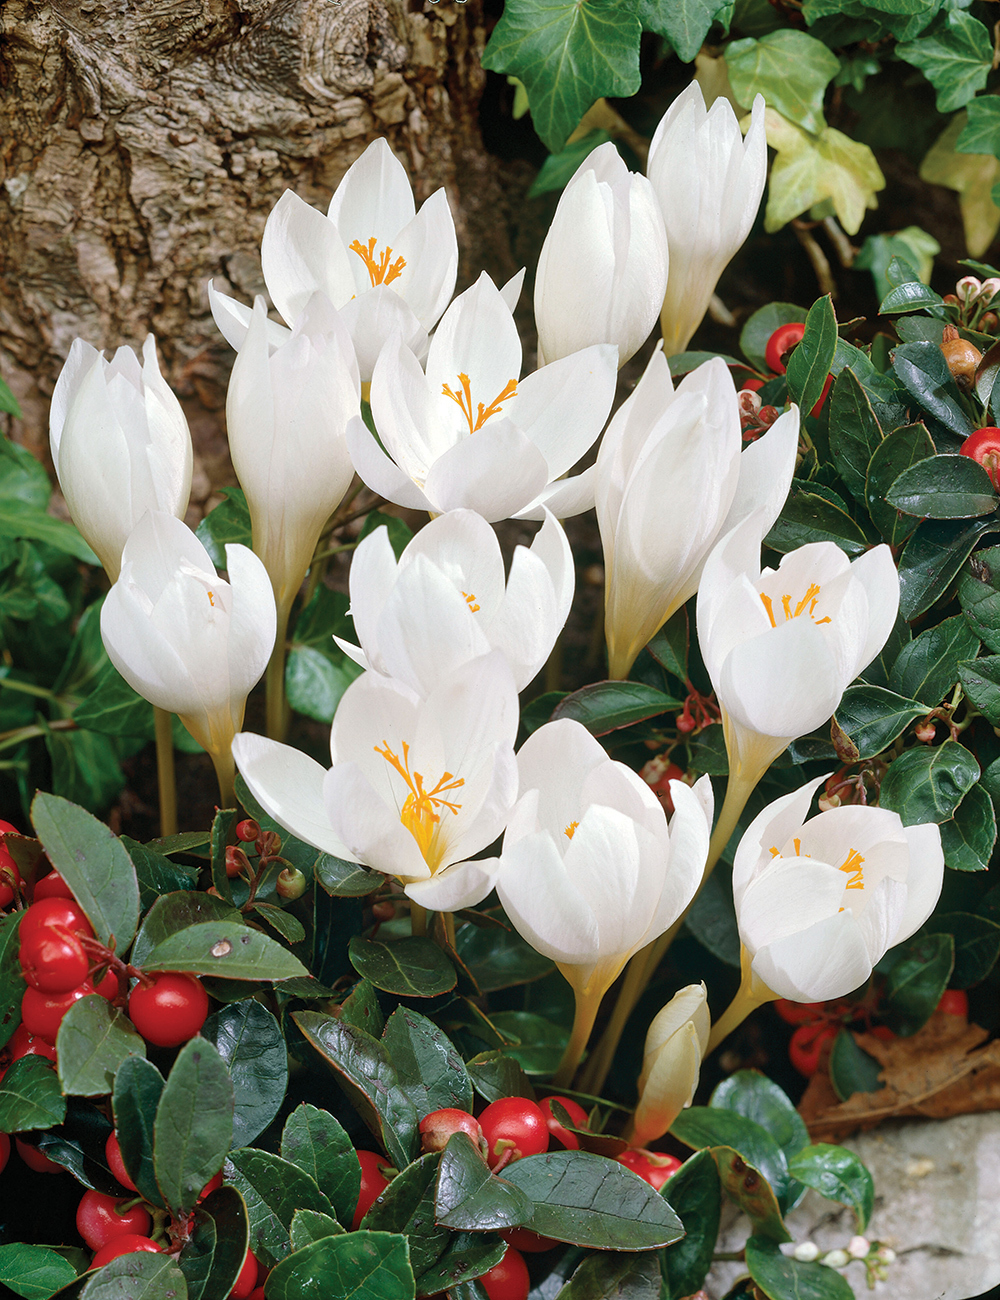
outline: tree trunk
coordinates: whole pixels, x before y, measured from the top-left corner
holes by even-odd
[[[5,99],[0,126],[0,369],[22,405],[24,419],[10,422],[16,438],[46,459],[48,403],[59,368],[77,334],[100,348],[139,343],[151,329],[161,349],[161,366],[186,407],[198,458],[192,503],[198,505],[230,474],[222,418],[232,354],[210,319],[205,282],[247,301],[263,289],[258,251],[266,216],[288,186],[322,209],[347,168],[374,137],[384,134],[409,171],[419,203],[444,184],[457,222],[464,283],[484,266],[500,279],[515,271],[507,242],[503,194],[480,138],[476,114],[483,81],[479,58],[485,38],[481,1],[332,0],[7,0],[0,18],[0,77]]]

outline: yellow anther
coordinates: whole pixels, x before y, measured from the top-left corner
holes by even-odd
[[[403,779],[409,790],[400,811],[400,821],[413,836],[425,860],[432,871],[439,865],[440,853],[434,851],[436,830],[440,822],[440,809],[446,809],[455,815],[463,805],[444,798],[444,794],[464,785],[464,778],[457,778],[446,770],[431,791],[424,790],[422,773],[409,770],[409,744],[403,741],[403,756],[402,761],[384,741],[382,747],[374,747]]]
[[[473,415],[470,380],[468,374],[460,373],[458,376],[461,392],[454,392],[447,383],[442,385],[442,393],[458,404],[468,424],[470,435],[479,429],[487,420],[499,412],[503,402],[516,395],[517,379],[511,379],[499,395],[487,407],[482,403],[477,403],[477,414]]]
[[[376,237],[370,237],[366,248],[357,238],[349,245],[350,249],[362,258],[369,273],[371,285],[389,284],[400,276],[406,262],[403,257],[398,257],[394,262],[390,262],[392,247],[386,246],[377,261],[374,252],[377,242]]]
[[[812,583],[808,587],[805,595],[792,609],[792,597],[790,593],[783,594],[781,598],[781,606],[785,621],[798,617],[806,611],[817,626],[833,621],[828,615],[816,621],[814,614],[821,588],[818,584]],[[772,598],[765,593],[761,592],[760,597],[767,613],[771,626],[776,628],[777,624],[775,616]]]
[[[476,597],[474,593],[467,593],[463,591],[462,594],[472,613],[479,612],[481,606],[476,601]]]
[[[579,820],[575,820],[563,830],[568,839],[572,839],[579,824]]]
[[[865,859],[858,851],[851,849],[845,862],[839,869],[850,876],[846,889],[864,889],[863,871],[862,869]]]
[[[208,589],[207,594],[211,605],[214,609],[215,602],[214,599],[214,595],[212,591]]]

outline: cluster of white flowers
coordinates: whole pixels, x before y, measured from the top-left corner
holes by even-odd
[[[794,406],[744,452],[734,381],[721,358],[698,367],[674,390],[664,352],[655,352],[634,392],[611,420],[593,468],[565,477],[599,437],[613,405],[618,366],[644,342],[662,307],[668,353],[687,345],[721,271],[750,230],[765,180],[763,101],[756,102],[746,142],[725,100],[707,111],[695,84],[673,104],[652,141],[648,179],[630,174],[610,144],[592,153],[564,192],[541,255],[534,295],[541,367],[526,375],[513,313],[523,276],[498,289],[485,273],[454,301],[458,245],[445,193],[438,190],[417,213],[405,169],[380,139],[348,171],[323,216],[289,191],[270,214],[261,249],[266,288],[286,324],[211,290],[215,321],[237,352],[226,410],[232,458],[250,508],[254,547],[227,546],[227,582],[183,523],[191,477],[191,445],[180,407],[161,379],[150,338],[142,367],[126,348],[111,362],[77,342],[53,399],[52,453],[67,502],[115,583],[102,611],[102,632],[113,662],[141,695],[179,716],[214,757],[233,755],[254,797],[277,822],[315,847],[397,878],[414,903],[441,912],[471,906],[495,889],[519,933],[556,963],[592,1011],[629,959],[682,916],[703,880],[714,808],[710,780],[671,783],[672,824],[646,784],[572,720],[546,723],[515,754],[519,693],[543,666],[568,615],[574,587],[573,558],[559,519],[596,506],[605,553],[607,638],[612,676],[624,677],[649,637],[697,591],[700,647],[720,702],[732,770],[753,783],[788,743],[830,717],[847,685],[881,649],[896,616],[899,581],[885,545],[851,563],[832,542],[799,548],[774,571],[760,569],[760,544],[782,508],[794,470],[800,416]],[[940,891],[941,857],[936,828],[905,828],[887,811],[844,807],[803,823],[814,784],[765,809],[740,844],[734,879],[741,933],[757,979],[782,996],[816,1001],[854,988],[886,949],[921,924]],[[358,646],[342,645],[365,671],[344,693],[331,728],[329,770],[276,739],[240,732],[247,693],[263,672],[329,519],[355,474],[388,500],[435,515],[396,560],[384,528],[357,547],[349,582]],[[704,988],[680,993],[650,1031],[637,1126],[652,1141],[691,1098],[709,1033]],[[492,523],[513,517],[543,521],[531,547],[517,547],[507,579]],[[377,439],[361,418],[362,393],[369,397]],[[504,833],[502,853],[477,858]]]

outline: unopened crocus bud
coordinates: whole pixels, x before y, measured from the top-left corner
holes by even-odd
[[[294,900],[300,898],[304,893],[307,887],[307,881],[305,875],[296,868],[285,868],[278,875],[275,887],[279,896],[287,900]]]
[[[958,280],[955,291],[960,302],[966,303],[979,296],[982,288],[982,282],[975,276],[965,276]]]
[[[687,985],[655,1017],[647,1033],[642,1071],[638,1082],[639,1098],[633,1121],[632,1145],[643,1147],[665,1134],[682,1109],[690,1105],[699,1079],[701,1059],[707,1047],[711,1025],[705,984]]]
[[[838,1248],[827,1253],[820,1262],[832,1268],[841,1268],[850,1262],[850,1258],[846,1251]]]
[[[807,1241],[797,1244],[793,1252],[793,1257],[800,1262],[812,1262],[818,1259],[820,1252],[819,1247],[813,1241]]]
[[[847,1248],[847,1252],[852,1258],[861,1259],[866,1258],[869,1253],[871,1248],[870,1243],[866,1238],[860,1235],[855,1235],[849,1242]]]

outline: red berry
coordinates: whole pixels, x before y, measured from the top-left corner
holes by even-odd
[[[0,1173],[6,1165],[10,1154],[10,1139],[8,1133],[0,1132]]]
[[[66,993],[80,986],[88,977],[90,962],[78,936],[63,926],[50,926],[29,932],[27,939],[22,935],[19,956],[22,972],[30,986],[42,992],[53,994]]]
[[[202,1190],[199,1196],[199,1202],[205,1199],[212,1193],[222,1186],[223,1180],[222,1170],[213,1176]]]
[[[244,819],[237,823],[235,829],[238,839],[244,842],[252,842],[259,838],[261,831],[259,824],[255,820],[249,819]]]
[[[247,1300],[257,1285],[258,1269],[258,1262],[252,1251],[248,1249],[242,1268],[229,1293],[232,1300]]]
[[[79,986],[63,994],[46,993],[31,987],[27,988],[22,997],[21,1007],[22,1023],[32,1035],[38,1035],[54,1045],[62,1019],[73,1003],[95,992],[88,979]]]
[[[382,1169],[388,1167],[388,1161],[378,1153],[365,1150],[357,1150],[356,1154],[361,1168],[361,1181],[359,1195],[351,1226],[352,1230],[357,1230],[362,1219],[376,1199],[389,1184],[389,1180],[382,1174]]]
[[[658,1191],[677,1169],[681,1167],[682,1162],[673,1156],[638,1148],[629,1148],[618,1155],[615,1159],[637,1174]]]
[[[564,1147],[570,1149],[578,1149],[580,1144],[578,1138],[564,1127],[553,1115],[551,1105],[555,1100],[568,1114],[575,1128],[588,1129],[588,1114],[575,1100],[562,1096],[548,1097],[541,1101],[540,1107],[546,1118],[546,1123],[552,1138]]]
[[[162,1047],[174,1047],[186,1042],[199,1032],[208,1014],[209,1004],[208,996],[199,980],[192,975],[178,972],[153,974],[151,985],[137,984],[130,994],[128,1002],[128,1014],[136,1028],[147,1041]]]
[[[70,899],[74,898],[72,891],[59,872],[53,870],[34,883],[33,902],[37,902],[45,898],[58,897]]]
[[[965,991],[960,989],[946,989],[939,1001],[936,1009],[944,1013],[958,1016],[968,1019],[968,997]]]
[[[773,372],[777,375],[786,373],[784,358],[803,338],[805,330],[804,322],[786,322],[773,331],[765,347],[765,360]]]
[[[14,901],[14,890],[11,882],[22,883],[20,874],[12,856],[6,846],[5,839],[6,832],[19,833],[13,825],[5,821],[0,820],[0,909],[7,907]]]
[[[94,1256],[91,1265],[92,1270],[102,1267],[121,1255],[139,1252],[157,1252],[162,1253],[162,1248],[147,1236],[134,1233],[126,1233],[114,1238],[98,1250]]]
[[[104,975],[96,984],[93,991],[108,1000],[113,1001],[118,995],[120,991],[120,987],[118,978],[112,970],[108,969]]]
[[[152,1222],[149,1214],[143,1206],[135,1205],[119,1214],[120,1208],[128,1204],[128,1198],[116,1198],[89,1188],[83,1195],[76,1212],[76,1225],[79,1233],[91,1250],[97,1251],[115,1238],[127,1234],[148,1235]]]
[[[798,1003],[782,998],[777,998],[773,1004],[775,1010],[781,1019],[792,1025],[797,1025],[805,1023],[814,1023],[824,1016],[825,1003]]]
[[[531,1286],[527,1267],[519,1251],[509,1244],[500,1262],[477,1279],[485,1291],[490,1300],[526,1300]]]
[[[53,927],[64,928],[75,934],[91,938],[94,933],[85,913],[75,900],[57,896],[42,899],[34,903],[25,911],[20,924],[19,935],[22,946],[29,937]]]
[[[882,1025],[876,1025],[868,1028],[868,1033],[880,1041],[886,1043],[893,1042],[898,1036],[888,1026]]]
[[[105,1153],[109,1169],[117,1181],[125,1188],[134,1192],[138,1190],[126,1171],[122,1157],[118,1138],[116,1133],[112,1132],[108,1137],[106,1142]]]
[[[424,1154],[443,1150],[451,1136],[457,1132],[465,1132],[479,1149],[483,1136],[479,1122],[469,1113],[463,1110],[454,1108],[444,1108],[427,1114],[419,1123],[419,1131],[421,1135],[421,1149]]]
[[[266,1300],[264,1287],[261,1286],[254,1289],[246,1300]]]
[[[11,1062],[15,1061],[27,1055],[37,1055],[52,1062],[56,1061],[56,1052],[54,1046],[42,1037],[32,1034],[23,1022],[13,1034],[7,1044],[6,1050],[9,1054]]]
[[[815,1074],[819,1064],[821,1052],[825,1044],[835,1038],[839,1030],[837,1025],[825,1022],[800,1025],[792,1035],[788,1049],[790,1062],[799,1073],[808,1078]]]
[[[749,377],[742,383],[740,391],[747,391],[756,392],[760,390],[767,381],[763,378]]]
[[[501,1160],[506,1162],[545,1152],[549,1142],[549,1131],[545,1113],[532,1101],[519,1097],[500,1098],[488,1105],[478,1119],[487,1145],[489,1167],[495,1168]]]
[[[63,1167],[48,1158],[35,1146],[19,1137],[15,1137],[15,1145],[19,1155],[24,1163],[35,1172],[57,1174],[64,1172]]]
[[[557,1240],[540,1235],[524,1227],[517,1227],[501,1231],[500,1236],[512,1246],[522,1253],[534,1253],[546,1251],[560,1244]]]
[[[977,429],[964,441],[959,449],[960,453],[973,459],[986,470],[995,488],[1000,489],[1000,428],[988,426]]]

